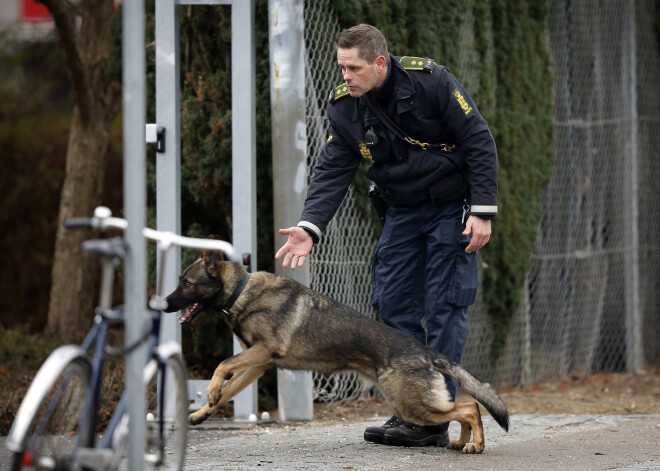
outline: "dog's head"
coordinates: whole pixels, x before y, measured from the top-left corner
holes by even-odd
[[[221,273],[222,265],[225,260],[221,252],[208,251],[201,254],[200,258],[186,268],[180,276],[177,289],[168,296],[166,300],[168,306],[165,312],[171,312],[182,311],[178,321],[183,324],[191,321],[194,317],[205,309],[214,307],[215,300],[221,292],[224,286]]]

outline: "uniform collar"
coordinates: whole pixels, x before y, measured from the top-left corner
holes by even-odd
[[[393,82],[393,88],[391,100],[395,101],[396,113],[399,115],[411,110],[416,107],[415,87],[413,82],[407,71],[401,66],[399,61],[400,57],[394,56],[390,54],[390,60],[389,67],[392,69],[388,72],[389,80]],[[355,107],[352,119],[355,122],[361,120],[361,116],[360,109],[365,107],[358,98],[355,102]]]
[[[395,82],[393,96],[392,100],[396,100],[396,110],[399,115],[414,108],[415,106],[415,86],[408,72],[401,66],[399,61],[400,57],[390,55],[390,64],[393,68],[392,73],[392,77]]]
[[[392,96],[394,88],[394,81],[391,77],[393,68],[391,64],[387,66],[388,68],[387,74],[383,82],[380,86],[369,92],[373,97],[374,100],[381,103],[385,103],[389,102]]]

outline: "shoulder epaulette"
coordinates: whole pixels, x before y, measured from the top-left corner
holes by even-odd
[[[422,70],[427,72],[432,73],[435,63],[434,59],[426,57],[427,58],[416,57],[404,56],[400,58],[400,63],[403,68],[407,70]]]
[[[329,100],[330,102],[334,102],[339,99],[345,96],[349,95],[349,90],[346,83],[344,82],[331,91],[329,95]]]

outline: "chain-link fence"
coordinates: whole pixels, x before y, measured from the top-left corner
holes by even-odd
[[[602,371],[634,370],[642,367],[644,362],[658,364],[658,330],[660,326],[657,299],[659,245],[651,235],[658,229],[657,210],[660,200],[654,181],[660,174],[657,159],[660,96],[658,43],[654,33],[655,3],[651,1],[572,2],[554,0],[550,5],[548,29],[555,81],[555,172],[544,196],[544,213],[527,277],[524,308],[512,337],[518,336],[525,382]]]
[[[322,244],[315,246],[310,267],[310,287],[356,309],[365,315],[376,316],[376,311],[371,305],[371,262],[377,241],[374,237],[376,220],[365,216],[357,207],[352,186],[345,200],[324,234]],[[310,177],[320,151],[328,137],[328,125],[325,113],[329,91],[342,82],[341,75],[337,66],[334,39],[339,30],[339,26],[328,1],[307,1],[304,8],[306,62],[306,91],[308,150],[308,172]],[[355,373],[332,374],[328,376],[315,373],[314,378],[315,387],[314,394],[315,399],[330,401],[338,399],[351,399],[363,395],[363,389]]]
[[[470,332],[462,363],[475,375],[496,384],[516,385],[596,372],[639,369],[646,363],[660,365],[659,326],[660,245],[655,237],[660,225],[660,198],[655,179],[660,175],[659,143],[660,64],[654,25],[656,3],[651,0],[599,2],[595,0],[577,1],[549,1],[548,36],[555,81],[555,165],[553,177],[544,194],[543,217],[539,225],[536,246],[521,295],[524,300],[514,318],[505,351],[494,365],[489,353],[494,329],[480,298],[470,309]],[[311,287],[353,307],[365,315],[376,316],[371,304],[370,275],[374,245],[375,220],[359,212],[352,189],[313,255],[311,266]],[[306,1],[305,6],[305,37],[307,56],[307,104],[309,175],[328,133],[325,106],[328,92],[342,80],[335,64],[334,37],[340,29],[330,1]],[[472,2],[467,0],[461,28],[461,64],[457,73],[469,92],[478,78],[471,67],[475,60]],[[358,397],[363,392],[354,375],[315,376],[315,397],[324,401]]]

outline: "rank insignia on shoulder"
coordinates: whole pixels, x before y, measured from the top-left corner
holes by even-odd
[[[329,95],[329,100],[330,102],[334,102],[339,99],[349,94],[349,90],[346,83],[344,82],[331,91]]]
[[[434,59],[426,57],[427,58],[404,56],[400,58],[400,63],[403,68],[407,70],[422,70],[431,74],[435,65]]]

